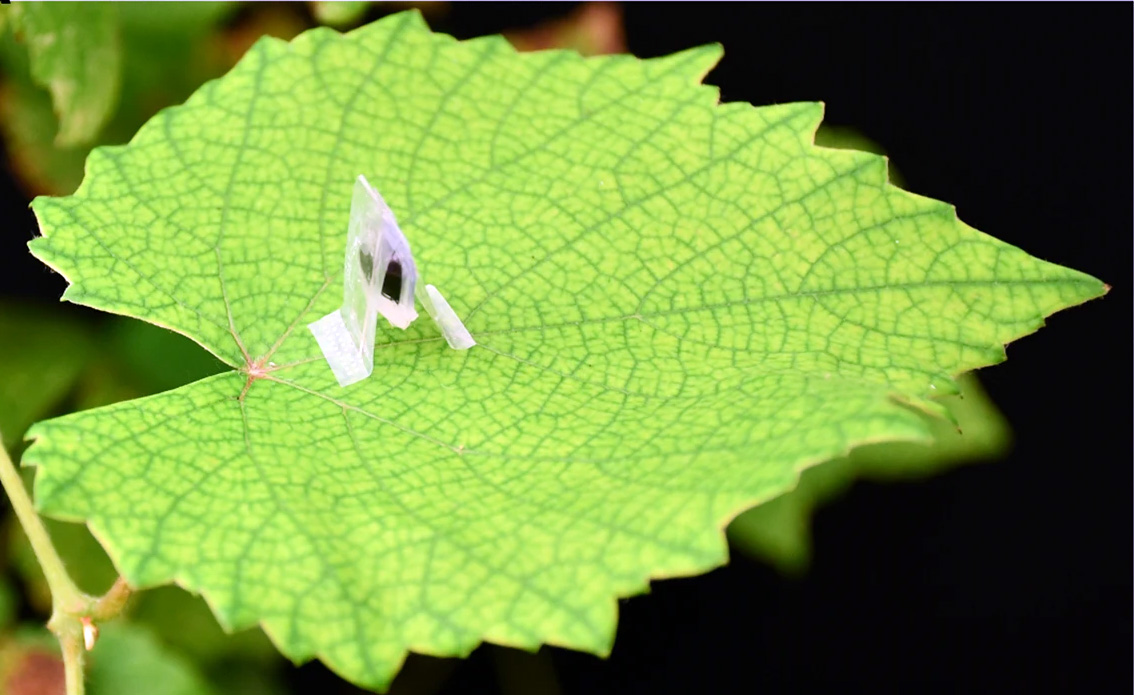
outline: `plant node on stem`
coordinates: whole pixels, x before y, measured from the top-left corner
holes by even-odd
[[[116,616],[124,607],[132,590],[121,576],[103,597],[93,597],[80,591],[69,575],[33,505],[21,478],[6,450],[0,446],[0,480],[41,567],[52,596],[53,611],[47,626],[56,636],[60,643],[66,678],[66,695],[83,695],[84,689],[83,664],[85,651],[93,647],[98,633],[96,623]]]

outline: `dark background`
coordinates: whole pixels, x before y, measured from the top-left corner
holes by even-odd
[[[730,566],[696,578],[657,582],[652,594],[623,601],[618,637],[610,660],[552,648],[537,658],[485,647],[463,662],[412,658],[406,673],[449,672],[443,692],[493,692],[508,684],[499,666],[539,679],[551,665],[563,692],[1130,692],[1132,643],[1131,442],[1132,81],[1131,4],[857,5],[807,3],[787,6],[722,4],[626,5],[624,11],[629,51],[646,58],[710,42],[723,43],[726,57],[706,81],[721,87],[723,100],[758,104],[824,100],[829,124],[852,126],[884,147],[914,192],[952,202],[965,222],[1043,258],[1093,274],[1114,287],[1107,297],[1054,316],[1045,329],[1008,347],[1009,361],[979,374],[1015,429],[1015,451],[1001,463],[965,467],[919,484],[864,485],[816,515],[814,566],[805,578],[790,580],[738,553]],[[24,200],[7,175],[0,184],[0,293],[56,298],[64,285],[27,255],[24,245],[35,227]],[[520,27],[572,11],[572,5],[455,5],[431,23],[435,29],[464,38]],[[313,663],[293,674],[299,692],[322,692],[331,682],[322,666]]]

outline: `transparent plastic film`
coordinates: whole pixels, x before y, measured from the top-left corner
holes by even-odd
[[[353,189],[343,272],[343,302],[341,308],[308,325],[340,385],[345,387],[372,374],[376,325],[379,313],[394,327],[405,329],[418,317],[413,303],[418,272],[408,242],[398,226],[392,211],[378,192],[360,174]]]
[[[423,291],[419,291],[419,298],[429,314],[441,331],[443,336],[450,347],[457,350],[469,349],[477,344],[461,320],[435,286],[426,284]]]
[[[344,387],[366,378],[372,374],[376,328],[379,314],[393,326],[405,330],[418,316],[413,303],[419,299],[441,331],[449,346],[458,350],[468,349],[477,343],[438,290],[433,285],[418,286],[418,271],[408,241],[398,226],[394,214],[379,193],[360,174],[353,190],[343,268],[343,302],[340,308],[308,325],[339,384]]]

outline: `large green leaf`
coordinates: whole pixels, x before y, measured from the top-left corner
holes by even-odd
[[[893,188],[880,156],[814,147],[821,104],[724,105],[700,80],[721,55],[714,46],[645,62],[628,56],[587,59],[563,51],[518,55],[499,37],[462,42],[430,33],[416,14],[406,12],[344,35],[322,28],[291,41],[261,40],[229,74],[148,123],[127,147],[94,150],[77,194],[33,204],[43,233],[31,250],[69,279],[68,300],[162,324],[194,338],[232,370],[163,394],[39,424],[24,461],[37,465],[36,502],[50,516],[86,520],[131,584],[149,586],[174,581],[205,595],[224,625],[236,629],[260,621],[282,651],[297,660],[318,656],[349,679],[378,688],[388,683],[408,651],[464,655],[482,640],[530,648],[547,642],[606,654],[614,633],[616,597],[645,591],[651,578],[700,573],[727,560],[722,527],[735,513],[792,487],[800,469],[871,441],[929,439],[926,411],[944,412],[931,397],[956,390],[953,374],[1003,360],[1003,343],[1039,328],[1044,315],[1103,293],[1095,279],[1030,257],[959,222],[952,207]],[[413,246],[424,281],[439,286],[480,344],[468,352],[451,351],[428,319],[379,333],[373,377],[340,389],[305,325],[337,307],[352,180],[365,173],[389,201]]]

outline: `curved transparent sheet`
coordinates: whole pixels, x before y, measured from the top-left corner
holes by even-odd
[[[341,308],[308,325],[340,385],[346,386],[369,376],[373,369],[373,353],[377,318],[380,313],[394,327],[405,329],[418,317],[414,303],[417,271],[409,244],[398,226],[392,211],[378,192],[360,175],[356,181],[352,197],[343,272],[343,302]]]

